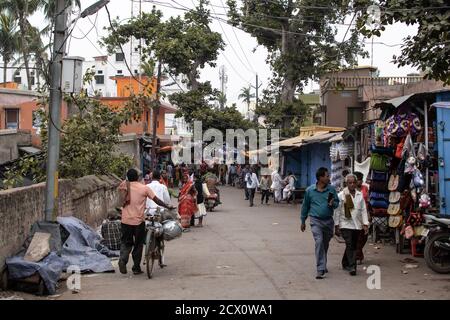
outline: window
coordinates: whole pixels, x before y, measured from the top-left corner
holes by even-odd
[[[134,50],[136,52],[140,51],[139,50],[139,47],[135,47]]]
[[[14,74],[14,82],[20,84],[22,83],[21,76],[19,71],[16,71]]]
[[[117,70],[117,72],[116,76],[118,77],[122,77],[123,75],[123,71],[121,70]]]
[[[35,79],[34,75],[31,75],[31,80],[30,78],[31,85],[35,85]]]
[[[116,62],[123,61],[124,61],[125,57],[124,58],[124,53],[120,52],[121,53],[116,53]]]
[[[104,84],[104,75],[96,75],[94,76],[96,84]]]
[[[358,124],[362,123],[363,117],[362,108],[357,107],[347,108],[348,120],[348,126],[353,126],[354,124]]]
[[[136,68],[134,71],[135,74],[138,74],[138,70]]]
[[[97,73],[98,74],[100,75],[104,73],[103,72],[102,70],[98,70]]]
[[[6,129],[19,129],[19,109],[5,109],[5,125]]]

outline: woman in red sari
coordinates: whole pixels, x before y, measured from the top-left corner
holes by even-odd
[[[186,230],[190,228],[190,223],[192,215],[193,215],[198,211],[196,197],[197,199],[197,192],[194,183],[189,179],[189,175],[184,174],[182,178],[183,184],[179,194],[178,211],[181,217],[181,221],[182,227],[186,229]]]

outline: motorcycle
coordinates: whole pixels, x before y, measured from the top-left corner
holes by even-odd
[[[218,189],[214,186],[215,187],[210,186],[209,188],[205,182],[203,185],[204,203],[205,207],[208,212],[212,212],[216,206],[217,207],[220,203],[219,201],[219,197],[218,193],[213,191]]]
[[[424,257],[428,267],[437,273],[445,274],[450,273],[450,219],[441,218],[431,215],[424,215],[426,221],[422,235],[425,239]]]

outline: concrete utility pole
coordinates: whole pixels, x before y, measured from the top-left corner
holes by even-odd
[[[48,141],[48,154],[46,178],[46,192],[45,215],[45,220],[49,222],[55,221],[58,214],[58,197],[59,199],[58,184],[59,174],[58,170],[60,143],[61,111],[62,92],[61,88],[62,68],[63,59],[66,51],[67,33],[68,28],[67,11],[70,7],[66,7],[66,0],[57,0],[56,5],[56,10],[54,35],[53,54],[50,69],[50,100],[49,111],[50,115]],[[100,0],[95,3],[84,10],[80,15],[81,19],[94,14],[109,2],[109,0]],[[75,19],[72,23],[76,22]]]
[[[160,98],[161,82],[162,65],[161,61],[159,61],[158,66],[156,96],[157,102],[157,106],[153,108],[153,119],[152,146],[152,163],[151,167],[153,171],[156,167],[156,145],[157,125],[157,121],[161,104]]]
[[[48,222],[55,221],[58,213],[58,182],[59,174],[58,170],[60,141],[60,120],[62,95],[61,86],[62,62],[66,47],[67,27],[66,5],[64,0],[57,0],[56,7],[56,17],[54,34],[53,55],[53,59],[51,63],[50,98],[50,104],[49,108],[50,114],[48,142],[48,152],[46,190],[45,218]]]

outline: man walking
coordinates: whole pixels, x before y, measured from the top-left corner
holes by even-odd
[[[283,185],[283,181],[279,173],[279,170],[274,170],[271,177],[272,183],[271,188],[274,192],[274,201],[275,203],[279,203],[281,201]]]
[[[269,195],[270,195],[269,186],[269,181],[270,183],[269,176],[267,175],[263,175],[261,179],[260,186],[261,191],[262,195],[261,200],[261,204],[263,204],[265,199],[265,204],[268,205]]]
[[[358,240],[361,230],[364,230],[364,234],[367,235],[369,224],[365,201],[362,192],[357,189],[357,177],[351,173],[346,176],[346,183],[347,187],[342,190],[339,195],[340,204],[334,215],[335,227],[336,234],[341,234],[345,241],[346,247],[342,260],[342,265],[343,269],[349,272],[351,276],[356,276],[357,260],[357,246]]]
[[[244,169],[242,170],[241,175],[243,183],[245,194],[245,200],[249,200],[249,192],[247,187],[246,178],[248,173],[250,173],[250,170],[248,165],[245,165]]]
[[[254,199],[256,188],[259,187],[259,183],[258,178],[256,174],[256,170],[253,166],[250,171],[246,175],[245,180],[248,192],[250,203],[250,207],[254,207]]]
[[[339,201],[338,196],[334,187],[329,185],[330,181],[330,177],[327,169],[322,167],[316,173],[317,184],[311,186],[306,190],[301,212],[301,230],[303,233],[306,229],[306,218],[310,217],[311,230],[315,241],[315,250],[317,274],[315,279],[323,279],[328,271],[327,268],[327,254],[330,240],[333,236],[334,227],[333,212],[339,205]]]
[[[122,274],[126,274],[127,270],[126,266],[128,262],[130,251],[132,254],[134,264],[132,270],[134,274],[139,274],[143,272],[140,267],[142,256],[143,246],[145,239],[145,207],[147,198],[152,199],[156,204],[169,209],[173,209],[174,207],[161,201],[150,188],[138,181],[139,175],[135,169],[130,169],[127,173],[127,180],[122,182],[118,188],[121,198],[124,199],[123,204],[122,213],[120,258],[119,259],[119,269]]]

